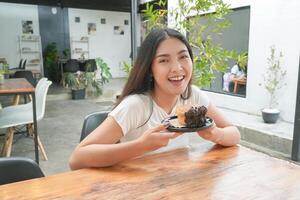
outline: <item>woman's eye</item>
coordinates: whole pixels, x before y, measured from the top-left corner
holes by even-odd
[[[158,61],[160,63],[164,63],[169,61],[167,59],[163,59]]]
[[[190,57],[187,55],[183,55],[179,58],[181,59],[185,59]]]

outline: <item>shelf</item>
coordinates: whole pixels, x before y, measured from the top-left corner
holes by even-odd
[[[82,56],[86,57],[88,59],[90,54],[89,51],[89,38],[86,36],[81,36],[83,37],[75,38],[71,39],[71,45],[70,43],[71,49],[71,57],[75,57]]]
[[[31,39],[21,39],[22,42],[39,42],[39,40]]]
[[[20,55],[20,59],[27,60],[25,68],[28,69],[33,70],[37,70],[43,73],[43,60],[42,53],[41,40],[39,35],[20,35],[18,38],[19,47],[19,51],[18,52]]]
[[[72,40],[72,42],[84,43],[88,43],[88,40]]]
[[[41,53],[38,51],[22,51],[22,53]]]
[[[89,51],[74,51],[74,53],[89,53]]]

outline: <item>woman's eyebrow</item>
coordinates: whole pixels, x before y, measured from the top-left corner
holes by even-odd
[[[160,54],[156,56],[156,58],[161,57],[167,57],[171,55],[168,54]]]
[[[188,52],[188,50],[184,49],[180,51],[176,54],[179,54]]]
[[[155,58],[162,57],[168,57],[171,55],[169,54],[160,54],[156,56],[155,57]],[[179,54],[189,52],[185,49],[181,50],[176,54]]]

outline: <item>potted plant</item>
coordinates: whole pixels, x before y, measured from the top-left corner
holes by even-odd
[[[97,68],[100,72],[100,80],[102,85],[110,81],[108,80],[113,77],[112,76],[110,72],[110,69],[106,63],[100,58],[96,58],[95,60],[96,62]]]
[[[85,97],[86,92],[86,88],[91,88],[93,93],[97,96],[101,94],[102,94],[102,85],[108,82],[109,80],[112,76],[110,72],[110,69],[106,63],[100,58],[96,58],[95,61],[96,61],[97,69],[100,73],[97,73],[97,71],[91,70],[92,66],[89,62],[85,67],[86,67],[85,71],[77,71],[77,73],[72,73],[70,72],[64,73],[64,79],[67,86],[71,88],[72,92],[72,99],[84,99]],[[99,74],[100,77],[97,77],[97,74]]]
[[[70,72],[64,73],[64,79],[67,86],[71,88],[72,98],[72,99],[76,100],[77,99],[84,99],[85,97],[85,80],[84,73],[79,71],[76,73],[72,73]]]
[[[5,74],[3,70],[0,70],[0,85],[4,83],[4,77],[5,79],[4,74]]]
[[[262,109],[262,116],[265,123],[276,123],[279,117],[280,113],[280,111],[277,106],[278,106],[278,97],[277,99],[278,90],[284,86],[285,85],[284,80],[287,71],[282,69],[282,61],[283,55],[281,51],[278,58],[275,54],[275,47],[271,46],[273,47],[270,47],[271,54],[269,58],[268,59],[268,67],[266,72],[263,76],[264,80],[264,86],[270,96],[269,104],[268,108],[266,108]]]
[[[58,64],[59,54],[56,43],[52,42],[53,43],[48,44],[44,50],[43,54],[44,56],[44,60],[45,76],[47,77],[54,82],[58,82],[57,78],[58,76]]]

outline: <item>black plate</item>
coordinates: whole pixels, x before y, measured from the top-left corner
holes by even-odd
[[[213,124],[213,120],[211,118],[207,117],[206,118],[206,124],[204,126],[192,128],[181,126],[177,126],[173,124],[178,124],[178,121],[177,116],[172,116],[167,118],[162,121],[163,124],[169,124],[168,128],[166,129],[172,132],[195,132],[211,127]]]

